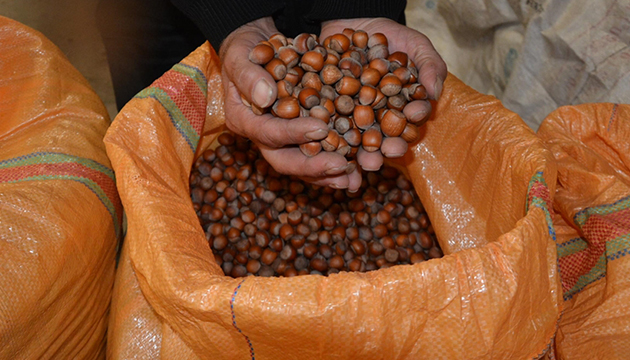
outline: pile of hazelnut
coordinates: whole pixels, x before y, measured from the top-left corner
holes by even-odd
[[[275,116],[287,119],[308,116],[321,119],[329,125],[330,130],[327,138],[300,145],[301,152],[312,157],[322,151],[336,152],[348,158],[354,158],[360,146],[367,152],[379,151],[384,140],[388,138],[400,137],[410,144],[419,139],[418,127],[429,118],[408,119],[402,111],[410,101],[427,99],[426,89],[418,81],[418,71],[413,62],[404,52],[389,52],[388,41],[383,33],[375,33],[370,36],[363,30],[346,29],[341,33],[332,35],[319,44],[317,36],[305,33],[299,35],[292,39],[280,34],[275,34],[252,49],[249,58],[253,63],[263,66],[277,82],[278,97],[270,109],[262,109],[243,100],[258,116],[269,110]]]
[[[385,166],[377,172],[365,172],[360,190],[354,193],[342,190],[308,184],[298,179],[277,173],[266,161],[252,142],[229,133],[223,133],[218,138],[219,146],[214,150],[207,150],[197,159],[190,176],[190,188],[193,205],[217,262],[227,276],[238,277],[251,275],[287,277],[310,274],[327,275],[344,271],[371,271],[402,264],[414,264],[433,258],[441,257],[442,253],[427,215],[410,182],[394,168]]]

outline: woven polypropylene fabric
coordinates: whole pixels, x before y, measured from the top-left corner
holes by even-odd
[[[102,140],[110,122],[105,107],[88,83],[53,44],[40,33],[12,20],[0,16],[0,321],[0,359],[92,359],[104,357],[107,319],[115,271],[115,257],[118,235],[121,230],[122,207],[117,194],[114,177]]]
[[[558,236],[558,255],[565,302],[555,346],[557,359],[626,359],[630,353],[630,309],[627,304],[630,299],[630,221],[630,134],[630,106],[602,103],[563,107],[550,114],[541,126],[538,133],[553,153],[558,165],[558,184],[554,204],[558,213],[554,221]]]
[[[551,195],[555,192],[556,172],[551,153],[518,117],[501,106],[497,99],[477,93],[450,75],[432,119],[422,131],[422,138],[399,163],[408,173],[430,217],[446,256],[441,259],[365,273],[343,273],[327,276],[234,279],[223,275],[215,260],[192,206],[189,191],[189,174],[196,154],[206,149],[225,127],[219,61],[207,43],[181,62],[191,71],[185,76],[168,73],[121,110],[104,140],[118,178],[118,187],[128,215],[127,247],[130,269],[125,274],[136,277],[142,296],[134,306],[151,307],[163,328],[137,329],[145,334],[162,331],[161,349],[174,349],[173,343],[183,344],[199,358],[216,359],[525,359],[543,356],[555,331],[562,301],[552,223]],[[111,326],[110,333],[119,348],[124,341],[144,338],[129,327]],[[114,306],[113,324],[129,322],[128,316],[137,316],[140,312],[125,312],[122,306]],[[208,83],[205,103],[197,101],[202,78]],[[203,113],[205,121],[198,134],[195,120]],[[159,89],[168,90],[168,96],[146,96],[159,93]],[[123,285],[116,284],[118,293],[124,294]],[[140,343],[135,356],[143,357]],[[112,358],[125,357],[112,351]],[[182,350],[178,358],[189,358]]]

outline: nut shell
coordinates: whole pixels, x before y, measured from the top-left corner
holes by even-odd
[[[265,68],[269,74],[270,73],[274,79],[274,80],[278,81],[284,79],[287,73],[287,68],[283,61],[277,58],[274,58],[266,64]]]
[[[371,127],[365,131],[362,135],[362,145],[365,150],[369,152],[373,152],[379,150],[382,143],[382,133],[377,127]]]
[[[364,130],[370,128],[374,123],[375,117],[374,110],[370,106],[364,105],[358,105],[354,107],[353,115],[353,119],[355,124],[359,129]]]
[[[273,59],[275,55],[275,51],[273,47],[265,44],[257,44],[251,51],[249,55],[249,60],[254,63],[260,65],[264,65]]]
[[[300,114],[300,108],[298,100],[293,97],[286,97],[277,100],[274,104],[272,108],[273,113],[277,116],[283,118],[288,119],[297,118]]]
[[[407,122],[404,114],[400,111],[394,109],[390,109],[389,111],[385,112],[381,121],[380,122],[381,126],[381,130],[384,135],[390,137],[396,137],[401,135],[405,129]]]
[[[318,72],[323,68],[324,64],[324,57],[320,51],[314,50],[310,50],[303,54],[300,62],[300,66],[306,71],[313,72]]]

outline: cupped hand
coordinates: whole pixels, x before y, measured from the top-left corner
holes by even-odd
[[[323,152],[313,157],[304,156],[296,145],[326,138],[329,127],[321,120],[309,117],[301,117],[288,120],[275,117],[268,113],[261,115],[255,115],[250,107],[243,104],[241,95],[250,103],[262,108],[270,107],[277,98],[277,86],[271,75],[262,67],[249,61],[249,53],[261,41],[266,40],[272,35],[278,32],[271,17],[265,17],[242,26],[230,34],[221,45],[219,55],[222,61],[222,75],[225,93],[225,106],[226,126],[232,131],[251,140],[258,145],[263,156],[275,170],[281,173],[300,177],[314,184],[355,191],[360,187],[361,177],[355,164],[349,163],[345,157],[336,153]]]
[[[418,82],[424,86],[430,99],[438,100],[442,90],[443,82],[447,75],[447,68],[445,63],[426,36],[417,31],[386,18],[361,18],[355,19],[332,20],[322,23],[322,30],[320,36],[322,40],[329,36],[342,32],[347,28],[366,31],[369,36],[375,33],[383,33],[388,40],[390,54],[397,51],[406,52],[418,70]],[[381,152],[368,153],[361,148],[356,159],[364,170],[376,170],[380,168],[383,162],[383,157],[394,158],[403,156],[407,150],[407,143],[399,138],[390,138],[381,145]],[[429,100],[416,100],[407,104],[403,110],[406,117],[416,123],[421,123],[429,117],[432,108]]]

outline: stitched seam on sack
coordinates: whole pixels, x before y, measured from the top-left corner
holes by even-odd
[[[233,294],[230,301],[230,305],[232,318],[232,323],[234,327],[239,333],[243,335],[247,342],[250,350],[251,360],[255,360],[255,358],[254,349],[251,341],[248,336],[243,333],[241,329],[237,326],[235,317],[234,306],[234,302],[236,298],[238,292],[242,285],[246,279],[243,279],[237,286],[234,290]]]
[[[611,115],[609,121],[607,129],[607,130],[609,133],[612,125],[615,121],[617,112],[618,104],[614,104],[613,107]]]

